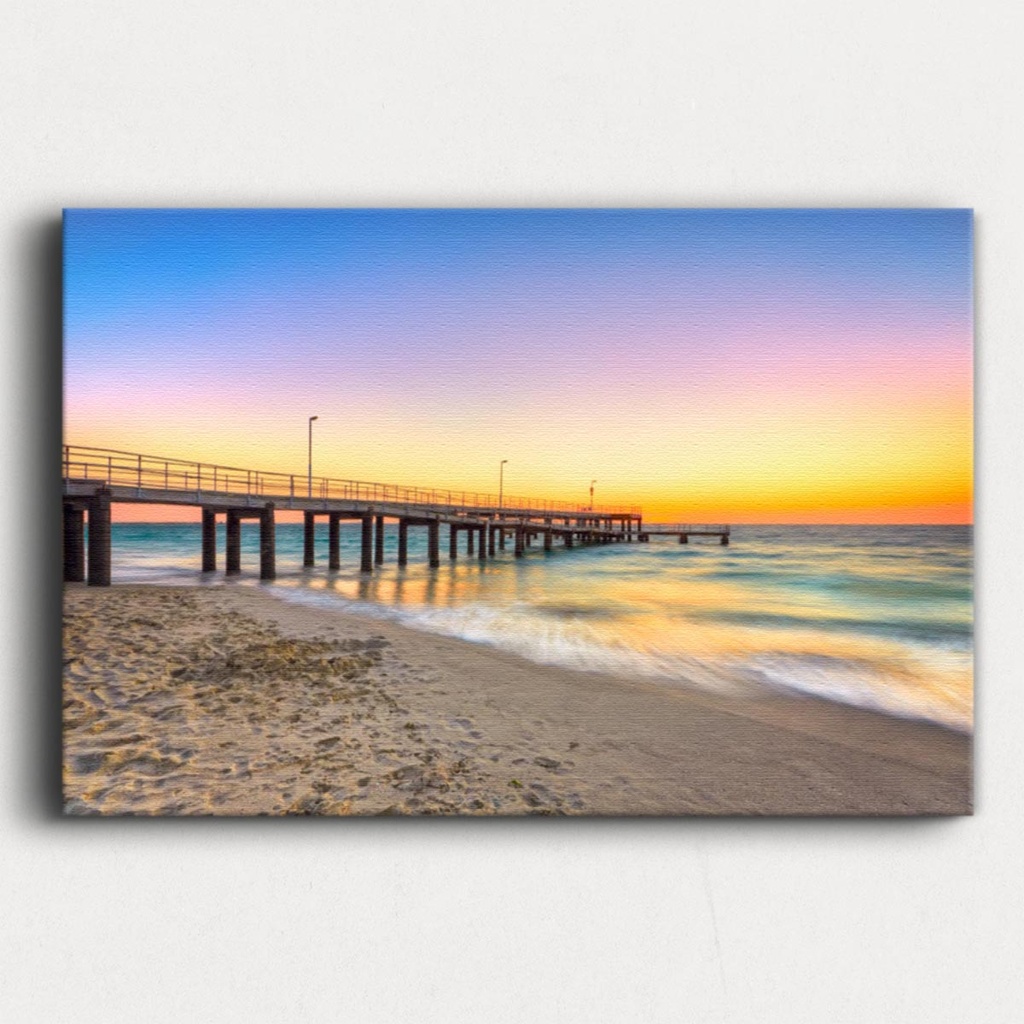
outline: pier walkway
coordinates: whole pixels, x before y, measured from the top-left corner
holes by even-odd
[[[449,558],[457,558],[459,534],[464,532],[466,553],[484,561],[513,541],[515,557],[522,557],[539,538],[549,551],[556,540],[564,547],[645,540],[640,506],[587,506],[569,502],[424,488],[259,471],[109,449],[64,445],[62,471],[64,579],[103,586],[111,583],[111,505],[116,502],[187,506],[202,509],[202,570],[211,572],[217,569],[216,524],[219,516],[226,517],[226,573],[238,573],[241,568],[241,520],[248,517],[260,520],[260,579],[271,580],[276,576],[275,513],[285,509],[304,513],[304,566],[314,566],[314,529],[317,516],[329,522],[328,568],[340,569],[339,524],[346,519],[361,522],[360,571],[369,573],[384,562],[384,528],[386,520],[398,521],[398,565],[407,565],[409,528],[426,528],[429,565],[440,565],[440,532],[446,526],[449,532]]]

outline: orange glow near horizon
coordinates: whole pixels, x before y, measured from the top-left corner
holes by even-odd
[[[831,397],[781,400],[778,408],[735,406],[728,422],[719,422],[706,410],[663,411],[649,421],[607,411],[599,428],[550,415],[540,427],[526,414],[517,429],[501,417],[489,427],[451,417],[444,431],[432,431],[427,423],[391,423],[381,432],[376,417],[336,422],[323,415],[315,427],[314,474],[335,478],[496,493],[498,463],[484,454],[509,451],[508,436],[516,438],[504,479],[505,495],[554,498],[577,504],[589,501],[589,478],[579,467],[597,466],[596,504],[640,504],[648,521],[719,521],[761,523],[964,523],[972,520],[972,427],[969,395],[856,405],[845,400],[840,388]],[[125,449],[174,458],[186,453],[205,462],[294,474],[300,490],[305,483],[305,424],[299,421],[299,440],[282,447],[279,426],[249,419],[245,442],[228,445],[216,430],[173,428],[150,420],[108,425]],[[79,443],[105,446],[109,434],[73,429],[78,417],[69,407],[69,435]],[[118,507],[118,521],[156,521],[146,506]],[[159,518],[189,521],[187,512],[161,513]]]

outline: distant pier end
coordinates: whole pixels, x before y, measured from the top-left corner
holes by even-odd
[[[727,546],[730,542],[731,527],[726,524],[657,524],[643,529],[639,536],[640,542],[647,542],[653,536],[659,536],[678,537],[679,544],[687,544],[690,537],[719,537],[721,546]]]

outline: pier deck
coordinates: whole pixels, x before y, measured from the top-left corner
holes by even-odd
[[[449,526],[449,558],[457,557],[459,531],[466,533],[466,553],[486,561],[512,537],[515,557],[522,557],[537,538],[543,538],[543,550],[551,550],[556,537],[564,547],[634,541],[642,536],[642,509],[638,506],[590,506],[550,500],[423,488],[251,470],[109,449],[65,445],[63,452],[63,556],[65,580],[107,586],[111,581],[110,507],[117,502],[197,507],[202,511],[202,570],[216,571],[216,517],[227,518],[226,573],[240,572],[240,523],[244,517],[260,519],[260,577],[268,581],[276,576],[275,513],[283,509],[304,513],[304,566],[314,565],[313,538],[316,517],[329,520],[329,569],[339,569],[339,523],[352,519],[362,522],[360,571],[371,572],[384,561],[383,531],[386,519],[397,520],[399,528],[398,565],[407,565],[409,527],[427,528],[429,565],[439,566],[440,528]],[[86,516],[89,524],[87,544],[85,530]]]

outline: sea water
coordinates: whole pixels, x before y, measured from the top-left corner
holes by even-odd
[[[202,574],[200,524],[115,524],[112,529],[114,582],[263,586],[283,600],[392,620],[410,627],[501,648],[539,663],[644,677],[664,685],[711,689],[751,698],[791,690],[970,732],[972,727],[973,647],[972,527],[966,526],[734,526],[729,547],[715,539],[680,544],[673,538],[601,546],[543,551],[538,541],[523,558],[515,559],[511,546],[485,562],[466,554],[466,534],[459,533],[459,558],[449,560],[447,530],[442,530],[442,566],[431,570],[426,563],[426,530],[409,529],[409,566],[397,568],[397,525],[385,528],[385,564],[370,574],[359,573],[359,524],[341,525],[341,570],[327,572],[327,524],[316,526],[317,567],[303,569],[303,524],[277,524],[277,581],[259,583],[259,528],[253,523],[242,526],[242,574],[227,581],[224,575],[224,526],[218,525],[218,572]]]

